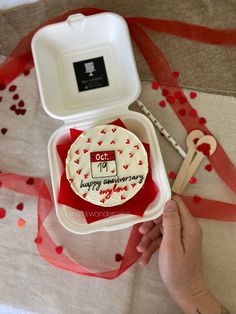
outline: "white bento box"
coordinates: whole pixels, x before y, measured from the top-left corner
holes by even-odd
[[[165,202],[170,199],[171,193],[158,142],[154,128],[150,120],[142,114],[128,110],[128,106],[138,98],[141,88],[133,53],[127,24],[121,16],[111,13],[101,13],[85,17],[81,14],[76,14],[68,17],[67,21],[49,25],[40,29],[34,36],[32,42],[32,49],[42,105],[47,114],[53,118],[62,120],[66,123],[53,133],[48,144],[48,151],[54,199],[57,217],[62,225],[71,232],[79,234],[85,234],[100,231],[111,231],[129,227],[135,224],[157,218],[162,214]],[[70,128],[85,130],[100,124],[107,124],[117,119],[119,117],[129,130],[138,136],[141,141],[150,145],[150,155],[152,171],[152,175],[160,190],[159,194],[146,210],[143,217],[132,215],[118,215],[110,217],[88,224],[82,212],[57,202],[61,175],[63,170],[63,166],[57,152],[56,146],[63,138],[67,136]],[[94,79],[85,78],[85,74]],[[86,71],[81,72],[81,65]]]

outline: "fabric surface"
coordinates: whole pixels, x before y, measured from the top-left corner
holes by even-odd
[[[13,313],[15,307],[20,313],[115,313],[182,313],[168,295],[159,275],[156,254],[148,267],[142,268],[136,265],[120,277],[112,281],[79,276],[53,267],[40,258],[34,243],[36,232],[36,202],[32,198],[1,191],[0,206],[6,208],[7,216],[1,220],[0,237],[1,263],[0,302],[4,307],[0,308],[1,313]],[[198,93],[198,97],[190,102],[207,120],[207,126],[218,139],[234,163],[236,163],[235,130],[235,98],[217,95],[221,93],[235,94],[235,65],[232,61],[235,51],[231,48],[225,49],[191,43],[183,40],[183,45],[178,44],[175,38],[162,35],[155,35],[159,45],[164,47],[163,52],[168,56],[173,68],[181,73],[180,81],[182,85],[193,86],[206,90],[217,90],[218,94]],[[47,143],[50,136],[62,123],[48,117],[41,107],[33,70],[28,77],[21,76],[16,81],[17,89],[15,93],[5,91],[0,93],[3,98],[0,104],[0,129],[7,128],[6,134],[0,133],[0,170],[4,172],[15,172],[38,177],[45,177],[50,183],[47,156]],[[235,10],[232,2],[225,2],[223,7],[219,2],[200,3],[183,1],[177,5],[172,1],[147,5],[144,13],[141,1],[125,3],[121,1],[116,5],[111,1],[104,4],[100,1],[67,1],[40,1],[39,3],[8,12],[0,15],[0,54],[6,54],[25,33],[44,19],[66,10],[80,6],[95,6],[111,9],[121,14],[154,16],[164,18],[178,18],[186,21],[210,26],[235,28]],[[235,224],[200,219],[204,234],[204,268],[207,280],[211,289],[232,313],[236,312],[235,294],[236,274],[235,264],[236,256],[235,242],[236,238],[236,229]],[[185,149],[186,132],[170,107],[161,108],[158,104],[162,97],[159,90],[153,91],[149,82],[143,82],[140,98]],[[203,164],[196,175],[198,182],[187,187],[186,194],[191,195],[197,194],[209,198],[235,203],[236,197],[220,180],[214,171],[207,173]],[[182,159],[157,131],[167,172],[177,171]],[[12,97],[16,92],[25,102],[26,114],[18,116],[8,108],[14,103]],[[140,55],[136,51],[136,59],[139,67],[141,78],[151,80],[151,76]],[[17,223],[19,218],[25,219],[26,224],[24,228],[18,228]],[[117,238],[122,243],[127,236],[128,230]],[[21,212],[15,208],[20,202],[24,202],[24,208]],[[25,16],[30,13],[29,23],[25,23]],[[137,111],[137,106],[133,104],[131,108]]]

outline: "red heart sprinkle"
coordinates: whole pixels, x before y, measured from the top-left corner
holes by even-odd
[[[159,102],[159,106],[162,107],[166,107],[166,102],[163,100]]]
[[[162,91],[162,95],[165,96],[166,96],[170,93],[169,92],[167,89],[163,89]]]
[[[190,92],[190,97],[191,99],[195,99],[197,97],[197,93],[195,92]]]
[[[205,171],[206,170],[209,172],[211,172],[213,168],[211,164],[207,164],[205,167]]]
[[[142,161],[140,159],[138,165],[143,165]]]
[[[117,129],[116,128],[112,128],[112,131],[113,133],[116,132]]]
[[[139,150],[139,145],[135,145],[134,148],[137,148],[135,149]]]
[[[200,125],[201,124],[204,124],[208,121],[203,117],[202,116],[199,120]]]
[[[68,182],[73,183],[73,179],[72,178],[68,180],[70,181]]]
[[[126,199],[122,194],[121,196],[121,200],[125,200]]]
[[[88,178],[88,174],[84,174],[84,178],[87,179]]]
[[[88,152],[88,151],[89,150],[85,149],[83,150],[84,154]]]
[[[23,100],[21,100],[18,102],[18,106],[22,108],[22,106],[23,108],[25,104]]]
[[[101,199],[100,202],[103,203],[105,202],[105,199]]]
[[[2,128],[1,131],[2,135],[5,135],[7,132],[8,131],[7,128]]]
[[[4,82],[0,82],[0,90],[4,90],[6,88],[6,84]]]
[[[88,193],[84,193],[83,196],[83,198],[86,198],[87,194]]]
[[[9,88],[9,92],[14,92],[16,90],[17,86],[15,85],[11,85]]]
[[[30,178],[26,181],[26,184],[31,185],[35,184],[34,183],[34,179],[32,177]]]
[[[176,174],[174,171],[170,171],[172,172],[169,172],[168,177],[170,179],[175,179],[177,175]]]
[[[179,72],[175,71],[172,73],[172,75],[174,78],[178,78],[179,76]]]
[[[75,154],[79,155],[79,150],[77,150],[76,149]]]
[[[37,236],[34,241],[36,244],[41,244],[42,242],[42,237],[38,236]]]
[[[91,139],[89,138],[85,141],[88,143],[92,142],[91,141]]]
[[[30,70],[26,69],[23,71],[23,73],[26,77],[27,76],[30,74]]]
[[[190,185],[191,184],[193,184],[197,183],[197,178],[193,177],[189,180]]]
[[[136,183],[133,183],[131,185],[133,189],[136,185]]]
[[[178,111],[181,116],[185,116],[186,114],[186,110],[185,109],[181,109]]]
[[[174,93],[175,98],[177,98],[177,99],[181,97],[183,97],[183,96],[182,92],[178,91]]]
[[[6,215],[6,210],[4,208],[0,208],[0,219],[3,219]]]
[[[122,261],[123,260],[123,256],[121,254],[117,253],[115,256],[115,261],[118,262]]]
[[[152,89],[156,90],[160,87],[159,86],[158,82],[152,82]]]
[[[99,133],[103,134],[106,134],[105,130],[104,129]]]
[[[197,150],[201,152],[206,156],[210,156],[210,148],[211,148],[210,144],[206,143],[202,143],[204,144],[199,144],[201,145],[197,146]]]
[[[114,173],[115,171],[116,170],[112,170],[111,173]]]
[[[82,170],[80,169],[75,172],[79,175],[80,175]]]
[[[109,143],[111,144],[115,144],[115,141],[113,140]]]
[[[130,140],[128,138],[126,141],[126,144],[130,144]]]
[[[55,249],[55,250],[57,254],[61,254],[63,250],[63,247],[61,246],[57,246]]]
[[[122,150],[118,150],[119,154],[122,154],[124,152]]]
[[[123,168],[127,170],[128,169],[128,165],[123,165]]]
[[[79,164],[80,160],[78,159],[73,161],[75,162],[73,163]]]
[[[175,98],[173,96],[169,95],[169,97],[168,95],[166,99],[169,104],[174,104],[175,100]]]
[[[133,154],[131,153],[129,153],[129,157],[132,158],[133,156]]]
[[[14,94],[12,98],[12,99],[17,100],[19,99],[19,95],[18,94]]]
[[[187,100],[185,96],[183,96],[179,98],[179,100],[180,104],[184,104]]]
[[[191,109],[189,112],[189,115],[193,117],[197,116],[197,111],[195,109]]]
[[[193,198],[193,202],[195,203],[199,203],[201,201],[201,197],[197,195],[194,195]]]
[[[102,146],[100,145],[104,142],[100,141],[96,143],[100,146]]]
[[[16,207],[18,210],[22,211],[24,207],[24,204],[23,203],[19,203]]]
[[[10,110],[15,111],[16,109],[16,105],[12,105],[10,108]]]

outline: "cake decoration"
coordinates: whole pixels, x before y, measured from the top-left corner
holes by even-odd
[[[66,175],[71,187],[76,194],[87,201],[100,206],[109,207],[120,205],[133,197],[143,186],[148,172],[148,160],[146,151],[143,145],[136,135],[129,131],[121,127],[112,125],[101,125],[85,131],[79,135],[68,151],[66,162]]]

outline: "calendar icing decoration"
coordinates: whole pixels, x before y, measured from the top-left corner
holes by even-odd
[[[71,187],[76,194],[87,201],[100,206],[107,207],[117,206],[131,199],[143,186],[148,172],[148,160],[146,150],[136,135],[124,128],[113,125],[101,125],[85,131],[79,136],[71,146],[68,152],[66,162],[66,175]]]

